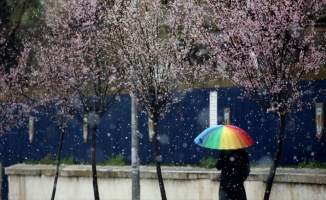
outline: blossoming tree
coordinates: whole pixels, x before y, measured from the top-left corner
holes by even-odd
[[[52,195],[51,199],[54,199],[55,195],[57,182],[59,174],[59,169],[64,137],[70,121],[76,112],[76,110],[72,103],[71,95],[73,90],[57,83],[56,75],[52,72],[47,71],[49,68],[38,69],[31,66],[31,60],[33,52],[31,52],[27,42],[20,58],[19,65],[15,68],[10,70],[11,72],[5,77],[10,81],[9,90],[6,94],[11,96],[6,98],[10,100],[10,105],[14,105],[18,102],[26,108],[20,112],[32,117],[36,119],[38,117],[33,116],[41,113],[47,115],[55,125],[59,131],[60,135],[58,150],[56,156],[56,170]],[[22,118],[21,115],[14,114],[13,116]],[[34,46],[35,49],[38,46]]]
[[[22,99],[19,98],[14,94],[13,89],[12,81],[4,70],[0,70],[1,77],[0,78],[0,91],[1,89],[0,99],[1,103],[0,104],[0,134],[7,133],[5,132],[9,132],[14,128],[18,128],[24,125],[26,117],[28,116],[30,111],[31,111],[30,107],[26,102],[22,102]]]
[[[29,111],[28,107],[13,95],[11,88],[16,83],[11,82],[14,80],[9,79],[8,74],[11,68],[15,68],[17,65],[20,57],[21,45],[22,42],[17,33],[19,29],[22,22],[23,16],[26,11],[26,1],[18,2],[15,3],[3,0],[1,0],[0,3],[0,77],[0,88],[1,92],[0,97],[0,134],[9,131],[14,127],[20,127],[24,122],[24,118]]]
[[[169,110],[172,104],[179,100],[177,93],[178,89],[185,87],[193,75],[191,69],[192,69],[186,61],[192,48],[192,41],[189,35],[190,26],[186,26],[183,22],[187,11],[181,1],[170,2],[166,2],[147,0],[140,0],[137,4],[115,1],[119,5],[123,5],[119,8],[121,11],[121,15],[114,18],[115,22],[119,28],[119,33],[122,37],[119,38],[118,42],[121,47],[119,54],[127,69],[126,84],[130,92],[132,97],[138,104],[140,109],[146,113],[152,122],[153,126],[149,128],[151,132],[150,139],[153,143],[156,167],[161,195],[162,199],[166,199],[166,195],[161,170],[161,156],[159,150],[159,142],[158,125],[159,121]]]
[[[282,1],[251,0],[245,1],[218,1],[210,0],[202,7],[198,23],[207,25],[197,30],[197,35],[201,38],[201,42],[207,47],[210,54],[210,64],[214,64],[216,72],[230,79],[235,85],[240,86],[244,89],[244,95],[254,100],[262,107],[279,118],[279,133],[277,139],[277,147],[266,185],[264,200],[269,198],[273,181],[281,153],[285,131],[285,116],[295,108],[300,108],[302,104],[301,96],[306,92],[299,84],[306,75],[316,75],[325,64],[325,44],[316,42],[315,38],[314,21],[326,4],[326,0],[314,1],[307,1],[303,0],[293,1],[286,0]]]
[[[98,134],[97,127],[101,118],[110,108],[115,99],[115,95],[120,91],[120,82],[119,78],[123,68],[118,66],[118,58],[116,55],[117,50],[113,44],[113,32],[111,22],[107,17],[113,15],[108,12],[113,12],[111,5],[104,1],[88,0],[76,0],[74,1],[63,1],[55,7],[48,7],[46,15],[46,26],[42,36],[42,40],[33,41],[30,45],[31,51],[30,55],[35,59],[33,63],[23,62],[20,69],[12,71],[13,76],[22,72],[26,78],[27,90],[27,94],[32,94],[38,99],[38,103],[43,105],[51,102],[55,104],[57,113],[61,114],[61,116],[76,117],[78,119],[87,121],[90,128],[91,136],[91,158],[93,178],[94,199],[99,199],[96,166],[96,135]],[[51,197],[54,199],[55,189]]]

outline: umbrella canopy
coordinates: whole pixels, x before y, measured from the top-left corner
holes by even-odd
[[[245,148],[251,146],[254,142],[252,138],[245,131],[240,128],[236,126],[230,125],[216,125],[210,127],[206,129],[200,134],[195,138],[194,142],[198,145],[206,148],[215,149],[225,150],[238,149]]]

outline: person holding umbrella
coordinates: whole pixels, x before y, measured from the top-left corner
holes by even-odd
[[[250,167],[249,163],[248,154],[244,149],[238,149],[234,150],[221,150],[219,157],[216,164],[216,169],[221,170],[220,181],[219,196],[219,200],[230,200],[228,199],[237,200],[246,200],[246,194],[244,186],[244,182],[248,176],[250,172]]]
[[[243,149],[250,146],[255,142],[253,140],[245,131],[238,127],[231,125],[215,125],[217,126],[212,126],[203,131],[200,135],[198,135],[194,141],[197,145],[208,148],[220,150],[220,154],[216,164],[216,169],[221,170],[220,181],[219,196],[219,200],[246,200],[246,194],[244,186],[244,182],[250,173],[250,169],[248,153]]]

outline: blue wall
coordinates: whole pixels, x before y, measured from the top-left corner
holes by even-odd
[[[218,88],[220,89],[192,90],[187,92],[179,103],[175,104],[170,113],[159,122],[160,146],[163,164],[197,164],[203,158],[210,156],[217,157],[218,151],[201,148],[193,143],[194,138],[209,125],[209,91],[218,91],[218,123],[223,123],[223,109],[227,107],[231,108],[231,122],[247,131],[255,139],[255,144],[247,149],[250,154],[251,163],[260,164],[269,164],[275,152],[278,129],[278,119],[260,108],[254,101],[247,99],[239,99],[238,97],[241,92],[239,88]],[[56,155],[59,139],[59,132],[53,123],[46,117],[41,117],[35,124],[35,134],[33,143],[29,143],[27,122],[26,126],[0,136],[0,159],[4,167],[23,162],[28,159],[40,159],[49,154]],[[314,109],[305,108],[301,111],[295,111],[286,118],[286,135],[283,153],[281,159],[281,164],[297,164],[306,160],[315,160],[326,163],[326,150],[325,137],[319,141],[315,136]],[[112,155],[122,154],[126,157],[126,161],[130,164],[131,154],[131,134],[130,125],[131,113],[130,109],[131,104],[129,95],[120,95],[112,109],[100,121],[97,138],[97,158],[99,162],[106,160]],[[82,124],[76,120],[72,120],[64,140],[62,158],[73,156],[79,161],[90,161],[90,142],[84,143],[82,136]],[[142,165],[154,163],[153,143],[149,142],[147,128],[147,118],[146,114],[139,113],[139,131],[141,135],[140,144],[140,161]],[[325,95],[318,95],[318,90],[326,87],[326,81],[317,81],[309,87],[306,82],[302,84],[314,93],[304,96],[304,100],[311,102],[315,97],[318,102],[325,102]],[[5,200],[8,190],[7,177],[4,177],[3,186],[3,195]]]

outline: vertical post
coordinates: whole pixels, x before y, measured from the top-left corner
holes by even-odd
[[[88,140],[88,130],[87,117],[84,117],[83,120],[83,136],[84,142],[87,142]]]
[[[324,129],[324,103],[316,103],[315,106],[315,123],[316,133],[316,137],[320,140],[321,140],[323,135]]]
[[[139,143],[138,124],[138,118],[137,107],[136,103],[132,98],[131,100],[131,119],[132,147],[132,195],[132,200],[140,200],[140,185],[139,166]],[[139,0],[132,0],[132,4],[133,6],[137,6],[137,1]]]
[[[218,95],[217,91],[212,91],[210,92],[209,101],[209,126],[212,126],[217,125],[218,121]]]
[[[32,143],[34,134],[34,117],[30,116],[29,119],[29,142]]]
[[[132,144],[132,152],[131,150],[132,156],[132,200],[139,200],[140,198],[140,194],[139,165],[139,143],[138,124],[138,117],[137,113],[136,102],[133,100],[131,100],[131,124]]]
[[[227,125],[231,124],[231,117],[230,108],[224,108],[224,124]]]

